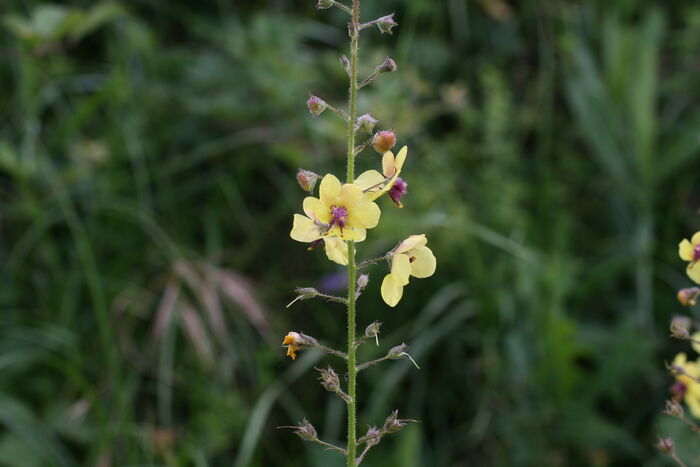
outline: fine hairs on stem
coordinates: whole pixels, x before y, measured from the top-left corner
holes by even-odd
[[[385,260],[389,269],[381,284],[381,298],[390,307],[396,306],[411,278],[427,278],[436,271],[436,259],[428,247],[426,234],[411,234],[389,251],[363,261],[357,262],[357,245],[367,237],[367,230],[377,227],[381,216],[381,209],[376,201],[384,195],[397,207],[402,208],[401,198],[407,193],[408,182],[400,177],[408,151],[405,146],[395,155],[391,150],[396,143],[396,134],[390,130],[374,131],[379,121],[368,113],[358,116],[358,94],[360,89],[371,84],[385,73],[393,73],[398,69],[394,60],[388,57],[367,77],[360,81],[358,74],[360,32],[375,28],[381,33],[392,34],[392,28],[397,25],[392,14],[364,23],[360,23],[360,0],[353,0],[351,5],[334,0],[318,0],[317,9],[338,8],[349,15],[348,31],[350,40],[350,56],[341,55],[340,62],[349,77],[347,110],[341,109],[314,95],[308,98],[306,106],[314,119],[327,110],[346,123],[346,179],[344,184],[333,174],[320,176],[312,171],[299,168],[297,180],[301,188],[311,194],[303,200],[303,214],[295,214],[290,235],[293,240],[310,244],[309,250],[322,250],[330,261],[347,267],[347,293],[345,297],[328,295],[310,287],[296,288],[297,295],[286,308],[309,299],[320,298],[327,302],[345,305],[347,321],[346,351],[337,350],[300,331],[290,331],[282,340],[289,357],[294,360],[298,351],[314,348],[345,360],[346,388],[333,367],[318,368],[322,387],[340,397],[347,405],[346,448],[318,439],[317,431],[306,418],[291,428],[300,437],[345,455],[348,467],[360,465],[372,447],[378,444],[383,436],[398,431],[412,419],[399,419],[396,409],[386,419],[381,427],[370,426],[366,434],[357,439],[357,375],[359,371],[392,360],[408,359],[419,370],[418,365],[407,352],[409,347],[404,343],[394,346],[382,357],[363,363],[357,363],[357,349],[368,340],[379,346],[380,321],[372,321],[361,336],[357,335],[357,302],[370,280],[369,274],[358,275],[358,269],[380,264]],[[370,147],[381,156],[380,171],[373,169],[364,171],[356,177],[355,164],[357,155]],[[362,144],[356,145],[359,131],[370,135]],[[313,196],[319,179],[318,197]]]

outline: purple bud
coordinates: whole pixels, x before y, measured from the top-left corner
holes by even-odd
[[[407,188],[408,184],[400,177],[396,179],[394,184],[389,191],[389,195],[393,202],[399,207],[403,207],[400,201],[403,196],[407,193]]]
[[[356,123],[355,130],[362,130],[368,133],[372,133],[376,124],[380,120],[375,119],[369,114],[365,114],[357,118]]]
[[[313,119],[317,117],[326,110],[328,106],[326,102],[316,96],[311,95],[307,102],[307,106],[309,111],[312,115]]]
[[[378,67],[377,67],[376,71],[380,73],[394,72],[397,70],[397,66],[394,60],[389,57],[387,57],[385,61]]]
[[[379,154],[383,154],[391,149],[396,143],[396,136],[393,131],[387,130],[376,133],[373,137],[372,140],[372,146]]]
[[[306,170],[299,168],[296,178],[301,188],[308,192],[312,193],[319,177],[316,173]]]
[[[382,17],[376,20],[377,27],[378,27],[381,33],[393,34],[391,29],[399,24],[394,21],[393,17],[395,13]]]

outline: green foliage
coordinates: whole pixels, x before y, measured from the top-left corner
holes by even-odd
[[[328,358],[310,350],[291,363],[278,344],[289,329],[301,330],[339,347],[345,336],[342,306],[309,300],[284,310],[296,286],[314,286],[311,278],[338,272],[287,237],[292,213],[303,197],[293,177],[300,164],[319,173],[344,166],[343,122],[325,114],[313,123],[303,107],[310,90],[332,104],[344,101],[346,78],[336,59],[346,41],[342,11],[330,14],[335,28],[320,23],[313,2],[40,2],[9,0],[3,4],[2,31],[0,150],[0,465],[136,465],[341,466],[342,456],[300,444],[285,427],[307,416],[327,441],[342,444],[344,408],[318,389],[313,369]],[[368,466],[664,465],[651,448],[658,434],[672,434],[681,454],[692,455],[695,443],[659,414],[667,394],[663,363],[678,349],[667,340],[666,322],[677,309],[673,291],[688,284],[675,251],[678,241],[698,229],[698,89],[696,75],[700,8],[691,0],[653,5],[646,2],[397,0],[367,3],[362,12],[370,19],[396,10],[396,61],[401,70],[363,89],[360,114],[370,100],[385,103],[373,116],[388,123],[410,150],[405,169],[409,190],[401,216],[385,202],[381,234],[363,244],[362,255],[377,256],[407,234],[406,218],[416,233],[426,232],[440,265],[434,277],[411,284],[397,309],[390,310],[378,300],[382,265],[371,271],[370,283],[358,305],[360,329],[376,318],[383,322],[379,349],[368,343],[358,355],[363,362],[406,340],[421,370],[402,360],[360,373],[360,433],[396,408],[403,417],[420,420],[369,453]],[[391,43],[377,34],[362,47],[364,74],[385,59]],[[358,171],[377,167],[377,156],[369,150],[358,157]]]

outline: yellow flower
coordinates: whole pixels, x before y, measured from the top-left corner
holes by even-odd
[[[287,356],[288,356],[295,360],[296,356],[296,351],[301,349],[303,340],[300,334],[293,332],[289,332],[284,338],[282,345],[287,345]]]
[[[688,261],[687,272],[688,276],[696,283],[700,284],[700,267],[695,267],[695,265],[700,259],[700,231],[693,235],[690,241],[683,239],[679,244],[679,257],[685,261]]]
[[[672,367],[674,368],[676,375],[676,383],[671,387],[671,391],[674,395],[676,401],[684,400],[691,412],[696,418],[700,418],[700,384],[697,380],[700,376],[700,365],[696,362],[688,362],[687,357],[685,353],[679,353],[674,359]]]
[[[374,200],[390,190],[394,185],[398,179],[407,156],[408,149],[405,145],[396,156],[390,151],[385,152],[382,158],[382,165],[383,173],[380,173],[376,170],[369,170],[364,172],[355,180],[354,184],[361,188],[369,200]]]
[[[353,184],[342,184],[333,174],[327,174],[322,179],[319,190],[319,198],[313,197],[306,197],[303,202],[303,209],[306,216],[295,214],[293,225],[290,235],[293,239],[302,242],[313,242],[312,247],[323,238],[327,257],[338,264],[347,265],[347,246],[344,241],[352,241],[359,242],[364,240],[366,236],[366,229],[375,227],[378,223],[381,212],[377,204],[363,196],[362,189]]]
[[[403,287],[409,283],[409,276],[413,276],[419,278],[424,278],[432,276],[436,268],[436,260],[431,250],[426,246],[427,240],[424,234],[419,235],[412,235],[400,243],[392,252],[390,261],[391,265],[391,272],[385,276],[381,286],[381,293],[384,300],[389,306],[394,307],[401,299],[403,292]]]

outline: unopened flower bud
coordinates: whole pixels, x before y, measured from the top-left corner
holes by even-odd
[[[669,454],[675,454],[675,448],[673,440],[669,437],[661,438],[659,436],[659,440],[655,446],[658,450],[664,453]]]
[[[340,383],[339,378],[336,372],[329,366],[325,369],[315,368],[320,372],[320,376],[321,384],[325,389],[331,392],[337,392],[340,388]]]
[[[684,409],[678,401],[674,400],[666,400],[666,407],[664,413],[669,415],[682,418],[684,415]]]
[[[312,115],[313,118],[316,118],[327,109],[328,106],[326,102],[316,96],[311,95],[307,101],[307,106],[309,111]]]
[[[375,119],[369,114],[365,114],[357,118],[356,123],[355,130],[362,130],[368,133],[372,133],[376,124],[380,120]]]
[[[671,319],[670,330],[671,336],[677,338],[682,339],[686,339],[690,338],[690,332],[692,325],[692,321],[690,318],[683,316],[676,316]]]
[[[350,61],[346,55],[342,55],[339,60],[341,65],[350,76],[351,73],[351,65]]]
[[[396,136],[393,131],[387,130],[375,133],[373,137],[371,142],[372,146],[379,154],[383,154],[391,149],[396,143]]]
[[[684,306],[688,307],[696,305],[698,296],[700,295],[700,288],[696,287],[690,288],[685,288],[678,291],[677,296],[680,303]]]
[[[360,290],[364,289],[368,284],[369,280],[369,275],[365,274],[362,274],[358,277],[357,282],[357,289]]]
[[[379,73],[385,73],[394,72],[397,70],[397,66],[394,60],[389,57],[387,57],[383,63],[375,69]]]
[[[332,0],[318,0],[316,7],[318,9],[326,9],[330,8],[334,5],[334,1]]]
[[[364,437],[366,445],[369,447],[377,445],[381,441],[382,435],[380,430],[378,430],[376,426],[369,426],[367,432]]]
[[[378,334],[379,334],[382,323],[378,321],[374,321],[374,322],[367,326],[365,330],[365,336],[368,338],[375,338],[375,340],[377,344],[377,346],[379,345],[378,338]]]
[[[390,415],[385,421],[383,427],[383,431],[386,433],[392,433],[398,431],[407,425],[402,420],[398,419],[398,410],[394,410]]]
[[[395,13],[382,17],[376,20],[376,24],[379,29],[381,33],[393,34],[391,29],[399,24],[395,22],[393,18]]]
[[[403,343],[401,344],[390,349],[390,350],[387,355],[389,359],[399,359],[403,358],[406,354],[406,352],[409,348],[408,344]]]
[[[301,188],[308,192],[312,193],[319,177],[317,173],[299,168],[296,178]]]
[[[295,291],[298,294],[296,298],[289,303],[286,307],[289,308],[291,305],[300,300],[304,300],[308,299],[313,298],[319,295],[319,292],[315,288],[311,288],[305,287],[307,288],[296,288]]]
[[[300,425],[296,427],[295,433],[302,439],[308,441],[315,441],[317,438],[317,433],[315,429],[311,424],[305,417],[300,424]]]

